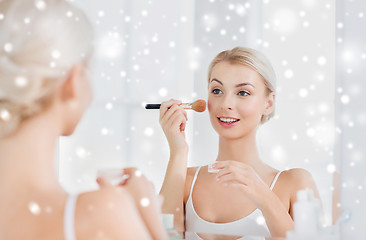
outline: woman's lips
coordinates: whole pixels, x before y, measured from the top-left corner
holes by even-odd
[[[240,119],[228,117],[217,117],[218,121],[219,121],[220,125],[226,128],[229,128],[235,126],[240,120]]]

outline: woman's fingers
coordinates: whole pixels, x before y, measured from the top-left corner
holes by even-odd
[[[183,123],[183,125],[184,129],[186,124],[187,118],[187,114],[185,110],[176,105],[173,105],[166,115],[163,118],[161,122],[161,126],[162,124],[163,128],[168,127],[173,127],[179,129]]]
[[[232,163],[236,161],[226,160],[224,161],[216,161],[213,165],[214,168],[217,169],[222,169],[229,166],[234,164],[235,163]]]
[[[172,117],[170,120],[170,127],[176,128],[182,130],[182,125],[183,125],[185,129],[186,120],[185,116],[182,114],[178,114],[178,113],[173,116]]]
[[[182,102],[178,100],[171,99],[171,100],[164,102],[161,103],[160,110],[160,119],[162,119],[164,115],[169,111],[172,106],[172,105],[177,104],[175,105],[180,105]]]
[[[225,175],[232,173],[232,170],[227,168],[223,168],[221,169],[220,169],[216,176],[218,178],[219,178]]]
[[[178,113],[179,113],[181,109],[177,104],[173,104],[170,108],[165,114],[163,117],[164,120],[165,118],[165,121],[169,121],[172,117],[173,116]]]
[[[100,188],[113,187],[113,186],[109,181],[104,178],[100,177],[99,176],[96,180],[98,184],[100,187]]]
[[[167,125],[170,120],[174,115],[179,114],[180,107],[177,105],[175,104],[170,107],[170,108],[160,120],[160,124],[164,127],[166,125]]]
[[[246,179],[246,177],[241,175],[236,174],[231,172],[231,173],[226,174],[222,176],[219,178],[218,179],[219,182],[225,184],[241,184],[246,186],[248,185]]]
[[[186,123],[186,121],[183,121],[180,126],[180,131],[183,132],[185,131]]]
[[[230,168],[248,169],[251,168],[250,166],[244,163],[233,160],[226,160],[224,161],[217,161],[213,164],[213,168],[217,169]]]
[[[141,173],[140,170],[136,169],[138,168],[131,167],[129,168],[125,168],[123,169],[124,173],[129,175],[131,176],[135,175],[140,175],[141,177]],[[137,171],[137,174],[136,173]]]

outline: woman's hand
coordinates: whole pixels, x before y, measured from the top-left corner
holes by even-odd
[[[167,235],[165,230],[160,219],[161,208],[162,202],[162,198],[156,195],[153,183],[148,180],[141,172],[141,171],[135,168],[126,168],[122,171],[129,177],[117,187],[122,187],[128,191],[134,200],[136,206],[143,220],[153,239],[167,239]],[[101,187],[114,187],[107,180],[102,178],[98,178],[98,182]]]
[[[159,121],[169,144],[170,149],[172,154],[179,152],[188,152],[188,145],[185,138],[185,130],[187,119],[187,113],[182,107],[178,106],[181,105],[181,101],[172,99],[162,103],[160,109],[160,116]]]
[[[125,168],[123,173],[129,176],[126,181],[125,181],[119,185],[126,187],[124,188],[129,191],[133,197],[137,205],[145,207],[152,205],[160,214],[161,210],[162,199],[157,196],[153,183],[144,176],[141,171],[136,168]]]
[[[219,172],[217,174],[217,181],[229,187],[234,187],[239,189],[260,209],[265,203],[265,197],[271,193],[270,189],[257,174],[254,169],[250,166],[246,164],[237,161],[229,160],[224,161],[220,161],[216,162],[213,166],[215,169],[219,169]]]

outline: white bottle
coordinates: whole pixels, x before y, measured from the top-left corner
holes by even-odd
[[[172,214],[161,214],[161,216],[164,227],[166,230],[168,234],[169,238],[169,240],[181,240],[182,238],[182,236],[178,233],[174,227],[174,215]]]
[[[295,232],[300,235],[305,235],[312,236],[317,235],[319,230],[318,228],[319,212],[317,202],[314,198],[312,190],[307,189],[305,190],[301,190],[297,192],[297,201],[293,207],[293,212]]]
[[[333,227],[323,228],[322,225],[322,216],[320,203],[319,199],[314,198],[313,191],[309,189],[304,190],[297,191],[297,202],[293,206],[294,227],[294,231],[287,232],[287,240],[339,240],[338,232]]]
[[[313,191],[309,189],[304,190],[297,191],[297,200],[293,206],[294,230],[287,232],[287,240],[306,240],[313,239],[311,240],[319,239],[320,229],[320,221],[319,223],[320,215],[320,204],[318,200],[314,198]]]

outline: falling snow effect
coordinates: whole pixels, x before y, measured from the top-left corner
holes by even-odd
[[[28,80],[27,78],[22,76],[19,76],[15,78],[15,83],[17,87],[22,88],[26,87],[28,84]]]
[[[59,59],[61,55],[60,51],[56,50],[53,50],[52,53],[52,58],[55,59]]]
[[[267,222],[265,222],[265,218],[262,216],[258,216],[260,217],[257,217],[256,221],[258,225],[263,225]]]
[[[47,5],[46,5],[45,1],[41,0],[36,0],[35,3],[36,8],[42,11],[45,10]]]
[[[31,202],[28,204],[28,208],[31,213],[35,215],[39,215],[41,213],[41,209],[39,205],[37,205],[39,204],[35,202]]]
[[[365,168],[365,155],[363,143],[350,137],[355,134],[360,138],[366,124],[366,107],[356,109],[363,101],[365,87],[361,82],[365,75],[360,73],[366,63],[366,40],[352,41],[342,33],[351,27],[364,25],[366,9],[361,7],[331,21],[336,8],[333,1],[300,0],[281,5],[269,0],[261,1],[265,12],[258,12],[257,1],[218,1],[203,0],[194,2],[194,11],[183,10],[170,12],[163,9],[175,9],[172,2],[164,2],[167,8],[156,8],[157,3],[152,1],[134,5],[133,13],[122,2],[117,9],[109,9],[102,5],[86,11],[95,17],[94,22],[98,32],[96,54],[97,60],[101,62],[95,69],[93,79],[96,102],[83,121],[85,130],[71,140],[78,142],[61,145],[61,150],[72,149],[61,158],[67,159],[71,156],[78,160],[70,161],[70,168],[93,148],[93,157],[86,158],[94,163],[116,166],[127,165],[137,165],[144,171],[149,169],[158,190],[169,155],[169,149],[158,121],[159,111],[144,111],[144,103],[158,103],[174,98],[191,100],[207,97],[207,70],[209,62],[219,51],[243,44],[261,50],[270,58],[277,75],[277,100],[276,117],[261,127],[259,137],[261,156],[265,162],[279,169],[302,167],[311,172],[318,186],[329,224],[331,220],[332,188],[333,173],[343,172],[336,160],[340,155],[348,171],[360,171]],[[189,113],[186,133],[190,148],[190,166],[209,163],[216,155],[216,137],[210,125],[207,112],[200,115]],[[365,179],[344,179],[343,189],[350,191],[354,197],[352,203],[364,204]],[[75,184],[76,177],[68,182],[76,187],[91,187],[83,178],[79,184]],[[2,46],[5,53],[13,53],[13,46],[10,42]],[[348,136],[340,154],[337,140]],[[340,66],[335,66],[334,47],[336,43]],[[344,77],[342,84],[334,80],[335,68],[338,76]],[[62,54],[51,54],[55,65]],[[263,21],[256,22],[255,14],[263,15]],[[333,38],[328,29],[335,29],[338,35]],[[344,4],[354,4],[362,0],[352,0]],[[83,146],[84,151],[77,151],[74,146]],[[352,224],[354,231],[359,230],[357,224]],[[72,12],[66,12],[67,17],[74,17]],[[255,30],[263,28],[263,36]],[[89,171],[80,167],[79,172]],[[91,138],[98,142],[92,145]],[[67,166],[62,171],[66,176]],[[200,146],[204,142],[209,148]],[[353,26],[346,21],[354,21]],[[7,16],[0,15],[0,20]],[[107,22],[113,18],[113,23]],[[257,223],[263,223],[260,218]]]
[[[3,48],[6,53],[11,53],[13,50],[13,45],[10,43],[6,43]]]
[[[144,207],[148,207],[150,204],[150,200],[147,198],[142,198],[140,201],[141,206]]]
[[[4,109],[3,109],[1,110],[0,111],[0,118],[4,121],[9,121],[11,118],[11,116],[8,110]]]
[[[137,177],[141,177],[142,176],[142,172],[138,170],[136,171],[135,172],[135,176]]]

